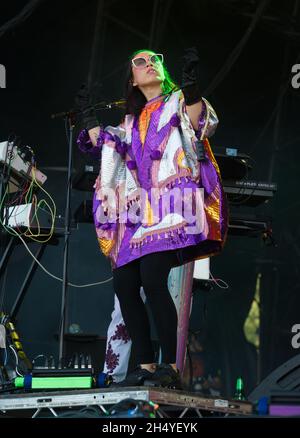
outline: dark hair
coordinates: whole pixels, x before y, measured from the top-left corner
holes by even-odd
[[[139,88],[133,85],[132,62],[133,57],[142,52],[154,52],[148,49],[142,49],[135,52],[131,55],[129,59],[129,63],[126,76],[125,85],[125,91],[126,109],[125,113],[128,114],[139,115],[141,112],[147,101],[144,95]],[[163,65],[164,73],[165,78],[162,84],[162,94],[169,94],[179,88],[171,78],[169,73],[165,65]]]

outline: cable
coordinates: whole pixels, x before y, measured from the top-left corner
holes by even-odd
[[[26,189],[26,196],[25,194],[24,187],[21,196],[21,201],[24,197],[25,204],[23,210],[17,213],[20,214],[27,209],[28,204],[32,204],[32,208],[34,209],[34,213],[30,221],[36,220],[37,226],[37,233],[33,233],[29,225],[26,230],[22,232],[17,225],[13,228],[17,229],[19,234],[23,235],[39,243],[45,243],[51,239],[53,235],[54,231],[56,212],[56,206],[54,201],[50,194],[40,185],[36,178],[36,168],[34,164],[30,169],[31,177],[31,181],[29,185]],[[50,215],[52,219],[49,233],[41,233],[41,229],[38,217],[38,210],[42,205],[47,207]],[[46,199],[42,199],[38,202],[36,195],[33,194],[33,189],[38,187],[41,191],[45,193],[50,200],[51,206]],[[4,195],[1,200],[0,205],[1,212],[6,198],[9,194],[7,185]],[[6,215],[5,220],[7,222],[13,214],[15,210],[20,204],[12,207],[9,216]],[[11,228],[6,226],[3,220],[1,223],[5,230],[11,235]],[[14,203],[17,201],[15,200],[12,202]],[[20,195],[19,197],[17,199],[20,199]]]
[[[28,181],[25,180],[19,187],[15,194],[14,193],[15,198],[14,198],[9,202],[6,204],[9,206],[16,204],[21,204],[25,195],[29,189],[30,185],[29,185]]]
[[[48,357],[43,354],[40,354],[36,356],[32,359],[32,368],[35,368],[35,364],[36,360],[40,358],[44,358],[46,360],[44,361],[49,360],[46,358]]]
[[[85,407],[79,410],[69,411],[61,413],[60,413],[54,418],[105,418],[105,417],[100,410],[100,407],[88,406]],[[106,415],[108,415],[108,411],[103,408]],[[39,415],[38,419],[39,418],[49,418],[47,417],[43,417]]]
[[[18,376],[23,377],[25,376],[18,371],[18,367],[19,361],[18,356],[13,346],[11,345],[9,345],[10,348],[13,352],[15,356],[16,362],[15,370]]]
[[[36,178],[36,168],[34,164],[31,169],[31,177],[32,179],[29,186],[26,190],[25,200],[25,204],[32,203],[34,210],[33,219],[36,219],[38,232],[34,234],[31,230],[29,225],[23,233],[20,229],[16,229],[6,224],[5,224],[0,217],[0,222],[5,230],[11,235],[16,236],[21,240],[26,249],[36,262],[46,274],[63,283],[63,279],[52,274],[37,260],[22,237],[23,236],[39,243],[46,243],[53,237],[56,214],[56,206],[54,201],[50,194],[40,185]],[[48,209],[48,211],[52,219],[49,233],[45,234],[41,234],[41,229],[38,217],[38,210],[42,205],[45,205]],[[36,195],[33,195],[33,187],[36,186],[49,197],[52,205],[52,209],[48,202],[44,199],[37,201]],[[67,284],[72,287],[82,288],[96,286],[111,281],[112,277],[103,281],[87,284],[79,285],[71,283]],[[4,195],[0,201],[0,210],[1,212],[8,192],[8,188],[7,186]],[[11,216],[14,210],[18,206],[14,206],[10,215]],[[47,237],[44,240],[38,239],[42,237]],[[26,208],[26,204],[24,208]]]
[[[215,279],[210,271],[209,273],[212,280],[216,285],[217,286],[222,289],[228,289],[229,287],[229,286],[224,280],[220,279]],[[225,286],[221,286],[222,282]]]
[[[4,353],[4,368],[7,364],[8,360],[7,348],[5,346]]]
[[[46,237],[46,240],[43,240],[42,243],[46,243],[52,238],[54,231],[56,212],[56,205],[53,199],[49,193],[40,185],[36,178],[36,168],[34,165],[32,168],[32,184],[34,184],[42,191],[48,196],[52,204],[53,210],[45,199],[40,200],[38,203],[34,203],[35,212],[32,219],[36,218],[38,227],[38,234],[33,234],[29,228],[25,235],[33,240],[37,242],[41,242],[42,241],[35,238],[42,237]],[[40,226],[37,214],[38,207],[43,204],[48,207],[52,220],[49,233],[45,234],[41,234],[40,230]]]

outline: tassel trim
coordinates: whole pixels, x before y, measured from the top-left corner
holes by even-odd
[[[136,239],[132,239],[129,245],[130,248],[139,248],[145,244],[158,241],[164,239],[171,239],[169,238],[175,239],[178,241],[186,240],[187,232],[186,234],[185,225],[178,227],[178,224],[168,228],[167,232],[166,229],[163,229],[158,232],[158,229],[154,232],[145,234],[142,238]]]

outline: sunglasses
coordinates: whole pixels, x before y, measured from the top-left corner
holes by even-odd
[[[132,64],[135,68],[142,68],[146,67],[149,61],[153,64],[162,64],[164,59],[163,56],[163,54],[153,54],[147,59],[141,56],[142,57],[137,57],[131,60]]]

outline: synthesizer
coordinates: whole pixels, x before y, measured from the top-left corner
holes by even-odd
[[[15,193],[19,188],[20,183],[25,180],[32,181],[34,175],[36,180],[40,185],[43,185],[47,178],[42,172],[37,169],[33,169],[32,163],[23,159],[17,146],[16,146],[11,142],[6,141],[4,142],[0,142],[0,167],[2,168],[6,167],[6,168],[9,173],[9,193]]]

